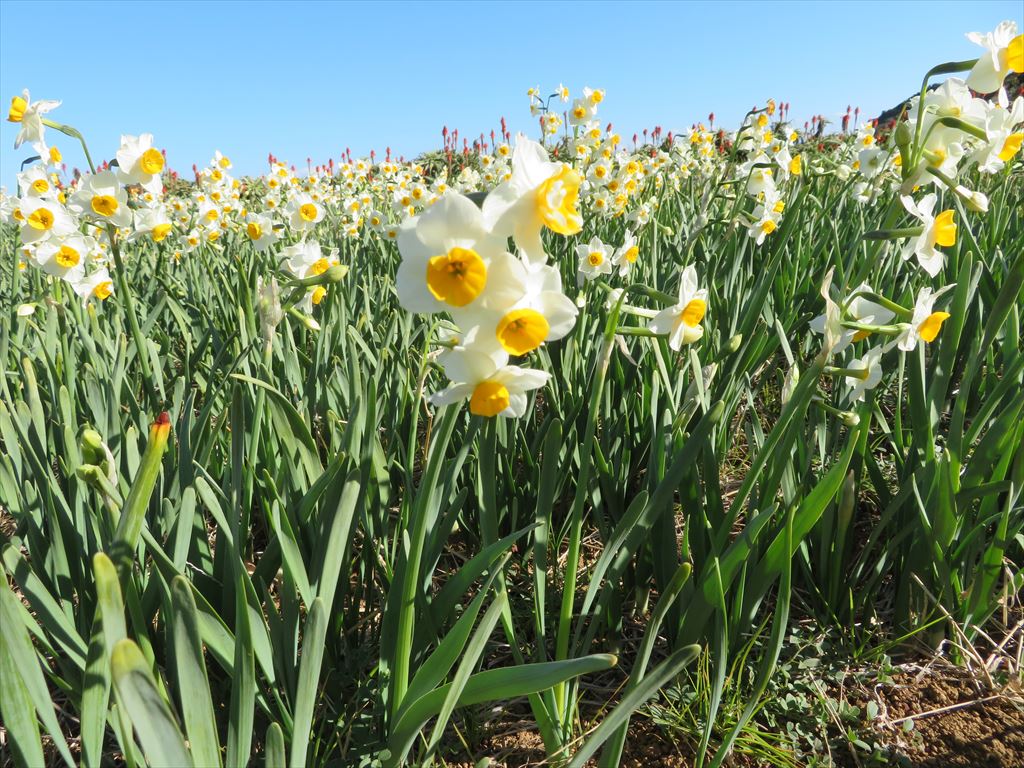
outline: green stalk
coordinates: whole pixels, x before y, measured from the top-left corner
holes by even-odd
[[[591,460],[601,397],[615,339],[615,333],[621,306],[632,285],[622,292],[606,323],[602,349],[597,361],[588,406],[588,418],[580,458],[581,465],[574,499],[569,518],[570,533],[565,575],[556,638],[556,660],[563,660],[569,657],[570,636],[582,536],[584,506],[588,495],[591,470]],[[571,720],[568,703],[568,685],[561,682],[555,689],[557,716],[563,732],[570,726]]]
[[[392,683],[391,708],[392,718],[396,718],[403,700],[408,689],[416,619],[416,600],[420,584],[420,571],[427,526],[427,508],[432,503],[441,467],[456,421],[461,409],[457,407],[449,407],[444,410],[441,424],[431,444],[427,467],[413,503],[408,555],[402,573],[401,589]]]
[[[143,338],[135,309],[133,298],[126,279],[116,231],[112,225],[108,225],[111,248],[116,268],[114,277],[117,282],[119,295],[124,296],[124,306],[136,351],[140,364],[144,387],[151,407],[156,407],[160,404],[153,383],[148,351]]]

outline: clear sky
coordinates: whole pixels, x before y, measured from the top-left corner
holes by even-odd
[[[974,57],[981,50],[964,39],[964,32],[991,30],[1002,19],[1021,19],[1021,1],[899,2],[524,3],[474,2],[455,3],[201,2],[57,2],[0,0],[0,88],[5,116],[10,97],[29,87],[32,97],[64,100],[52,117],[81,129],[95,158],[112,158],[122,133],[152,132],[174,168],[187,173],[193,163],[206,164],[217,148],[235,160],[235,174],[263,172],[268,151],[297,165],[322,162],[350,147],[354,156],[390,147],[408,157],[440,145],[442,125],[469,137],[490,132],[505,115],[511,129],[538,133],[529,112],[525,89],[536,84],[549,93],[562,81],[576,93],[587,85],[608,91],[599,116],[627,137],[645,126],[682,130],[714,110],[718,122],[733,128],[746,110],[770,97],[789,103],[798,122],[818,112],[836,121],[851,103],[869,118],[915,91],[925,70],[937,63]],[[4,122],[0,142],[0,181],[10,188],[28,147],[13,151],[16,126]],[[51,132],[51,142],[61,148],[69,165],[84,163],[79,149]]]

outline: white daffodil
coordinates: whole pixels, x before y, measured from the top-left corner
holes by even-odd
[[[863,283],[852,292],[852,298],[844,303],[845,308],[836,308],[841,311],[841,318],[866,325],[887,325],[894,317],[894,312],[866,298],[864,294],[875,292],[868,283]],[[837,325],[834,330],[837,339],[832,350],[832,354],[840,354],[852,343],[860,341],[872,334],[868,331],[850,329]],[[809,328],[816,333],[824,335],[828,318],[827,313],[810,320]]]
[[[69,203],[71,210],[95,222],[109,223],[119,228],[128,226],[132,219],[132,212],[127,203],[127,196],[113,171],[104,171],[99,173],[85,177],[79,189],[72,197]]]
[[[579,261],[578,271],[587,281],[592,280],[602,275],[610,274],[613,266],[612,261],[613,247],[605,244],[595,235],[588,243],[579,245],[576,250]]]
[[[659,335],[668,335],[670,347],[677,352],[684,344],[692,344],[703,336],[703,329],[700,324],[705,314],[707,306],[707,289],[698,288],[698,280],[694,265],[688,265],[681,275],[678,296],[678,303],[660,311],[649,323],[650,330]]]
[[[919,339],[930,344],[937,336],[943,324],[951,315],[946,312],[937,312],[933,311],[934,302],[944,293],[953,288],[956,284],[951,284],[932,294],[931,288],[925,287],[918,294],[912,318],[909,324],[905,324],[902,333],[888,346],[897,345],[901,350],[909,352],[915,349]]]
[[[86,262],[89,255],[96,247],[96,241],[75,232],[62,238],[52,238],[41,243],[35,251],[34,258],[39,267],[48,274],[62,278],[73,284],[84,279]]]
[[[592,109],[596,112],[597,106],[602,103],[605,97],[605,91],[602,89],[593,89],[589,87],[584,87],[582,92],[585,100],[591,105]]]
[[[1009,110],[997,105],[990,107],[985,119],[985,130],[988,140],[974,151],[970,158],[981,172],[991,174],[999,172],[1019,152],[1024,141],[1024,134],[1021,130],[1021,124],[1024,120],[1024,97],[1017,96]]]
[[[228,170],[232,168],[232,163],[230,159],[222,154],[219,150],[216,149],[214,158],[210,161],[210,165],[218,168],[224,171]]]
[[[87,304],[90,298],[95,298],[103,302],[113,294],[113,284],[106,266],[101,268],[72,284],[73,290],[81,298],[83,306]]]
[[[759,247],[768,236],[777,230],[782,214],[779,204],[783,203],[775,194],[774,201],[769,203],[763,202],[758,204],[751,214],[753,219],[748,226],[748,236],[754,238],[756,243]]]
[[[63,237],[77,230],[76,221],[57,200],[46,198],[29,198],[21,199],[14,216],[21,224],[21,239],[24,244],[31,244],[52,237]]]
[[[932,213],[937,200],[935,193],[927,194],[916,204],[910,196],[901,196],[901,200],[907,211],[921,222],[922,230],[921,234],[910,238],[903,248],[902,256],[905,261],[915,256],[923,269],[932,277],[940,272],[945,262],[945,255],[936,246],[950,247],[956,243],[957,225],[953,222],[954,213],[951,209],[943,211],[936,216]]]
[[[750,162],[747,167],[740,172],[749,172],[747,184],[747,194],[756,196],[768,190],[774,190],[776,186],[771,160],[766,155],[759,155]],[[752,167],[756,165],[765,167]]]
[[[986,33],[971,32],[966,35],[968,40],[986,49],[977,61],[967,77],[967,86],[980,93],[990,93],[998,90],[1009,72],[1024,72],[1024,35],[1018,35],[1016,21],[1008,20],[1000,23],[994,31]]]
[[[44,129],[41,116],[60,106],[61,102],[56,100],[42,100],[31,103],[29,90],[25,88],[21,96],[16,96],[12,98],[8,117],[8,121],[22,124],[15,140],[15,150],[26,142],[43,145]]]
[[[153,134],[145,133],[139,136],[121,135],[121,144],[116,154],[118,165],[118,177],[123,185],[139,185],[155,196],[162,194],[163,184],[161,176],[165,163],[163,153],[153,146]]]
[[[253,213],[249,213],[246,218],[245,225],[245,234],[257,251],[265,251],[277,241],[278,237],[274,229],[273,221],[268,215]]]
[[[321,275],[331,267],[338,264],[337,249],[331,249],[328,253],[324,254],[319,243],[312,240],[306,240],[282,249],[280,255],[284,260],[284,265],[293,276],[300,279]]]
[[[521,295],[521,287],[507,278],[515,272],[515,258],[504,250],[504,241],[490,233],[484,224],[483,214],[472,201],[458,193],[449,193],[421,214],[405,222],[399,231],[398,244],[402,259],[396,275],[396,287],[401,305],[409,311],[427,313],[458,310],[482,306],[488,298],[500,301],[508,290],[514,293],[513,301]]]
[[[507,354],[491,355],[470,349],[448,351],[441,355],[440,361],[447,375],[454,383],[443,390],[430,396],[430,402],[436,405],[445,405],[468,399],[471,413],[478,416],[516,418],[524,415],[528,402],[527,392],[543,387],[550,378],[550,374],[539,370],[522,368],[507,364]]]
[[[581,125],[589,121],[597,109],[585,98],[576,98],[572,106],[569,111],[569,122],[573,125]]]
[[[520,287],[522,294],[518,299],[504,306],[493,304],[485,309],[469,310],[460,315],[460,320],[467,328],[465,345],[490,352],[500,349],[513,356],[525,355],[539,347],[542,343],[562,338],[573,328],[578,312],[576,305],[562,291],[561,277],[557,268],[547,265],[526,265],[517,259],[508,277]]]
[[[545,227],[559,234],[570,235],[576,234],[582,229],[582,220],[578,210],[579,189],[582,179],[569,165],[550,161],[544,147],[519,134],[512,160],[512,176],[488,194],[483,204],[483,214],[486,224],[497,236],[506,237],[511,236],[530,262],[543,263],[547,257],[542,244],[540,234]]]
[[[639,248],[637,239],[632,230],[627,229],[624,237],[623,244],[616,250],[612,260],[614,265],[618,267],[620,277],[625,277],[636,262],[639,255]]]
[[[18,183],[21,197],[32,197],[53,198],[57,197],[59,190],[47,172],[46,166],[37,164],[18,174]]]
[[[888,150],[872,146],[861,150],[858,154],[858,170],[861,175],[868,179],[874,179],[889,167],[889,161],[890,153]]]
[[[857,374],[844,376],[847,385],[851,387],[850,400],[855,402],[863,400],[867,390],[873,389],[880,383],[882,376],[881,358],[885,350],[881,347],[872,347],[860,358],[852,361],[847,367],[850,371],[857,371]]]
[[[313,229],[325,216],[325,210],[323,206],[314,201],[310,195],[305,193],[299,193],[292,197],[288,202],[285,208],[285,214],[288,218],[289,224],[293,231],[303,234]]]
[[[153,207],[136,210],[134,214],[133,234],[129,239],[136,240],[148,235],[155,243],[163,242],[172,231],[173,225],[164,206],[158,205]]]

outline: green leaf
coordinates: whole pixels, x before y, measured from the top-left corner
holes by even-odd
[[[561,661],[526,664],[480,672],[470,677],[458,699],[457,706],[462,707],[485,702],[511,699],[542,691],[582,675],[610,669],[618,662],[615,656],[606,654],[595,654]],[[425,723],[440,712],[447,698],[452,684],[448,683],[421,697],[406,709],[394,728],[389,742],[392,746],[392,765],[398,765],[398,755],[406,752]]]
[[[114,646],[111,655],[111,667],[114,687],[124,712],[131,722],[150,766],[154,768],[189,768],[193,764],[183,736],[167,703],[161,694],[152,673],[140,649],[132,640],[123,639]]]
[[[306,755],[316,702],[319,691],[319,680],[324,651],[327,625],[327,619],[323,601],[315,597],[305,622],[304,628],[299,676],[294,712],[290,761],[291,768],[304,768],[306,761]]]
[[[205,666],[196,606],[191,586],[184,577],[179,576],[174,579],[171,586],[173,615],[174,660],[185,728],[191,750],[197,765],[213,767],[222,765],[214,708]]]
[[[276,722],[272,722],[266,732],[264,768],[286,768],[286,762],[284,736],[281,726]]]
[[[23,680],[21,660],[16,660],[11,648],[16,633],[25,629],[16,615],[12,620],[18,624],[7,624],[10,619],[6,605],[10,591],[6,584],[0,591],[3,596],[0,616],[4,621],[4,631],[0,632],[0,683],[0,713],[8,733],[8,742],[11,746],[16,765],[27,768],[45,765],[38,724],[31,696]]]
[[[5,673],[3,689],[8,683],[14,687],[10,700],[13,716],[20,721],[24,718],[21,708],[23,691],[28,696],[45,728],[67,765],[75,766],[56,717],[45,678],[28,630],[17,610],[17,598],[6,583],[0,590],[0,626],[4,627],[0,635],[3,641],[3,654],[6,660],[5,666],[17,676],[21,686]]]

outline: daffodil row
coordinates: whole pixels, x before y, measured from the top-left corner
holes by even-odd
[[[1024,98],[1009,99],[1001,86],[1007,73],[1022,70],[1021,38],[1014,22],[1004,22],[991,33],[967,35],[986,50],[963,81],[955,77],[914,99],[888,142],[871,123],[837,141],[832,151],[816,151],[814,138],[790,125],[773,100],[748,114],[736,133],[693,126],[689,132],[626,149],[622,137],[596,119],[606,92],[588,87],[576,98],[562,85],[545,101],[538,87],[529,89],[531,113],[541,118],[543,144],[520,139],[513,150],[507,131],[462,153],[460,165],[428,169],[422,161],[347,159],[301,172],[271,157],[269,171],[259,178],[234,179],[230,159],[218,151],[189,184],[170,174],[152,135],[124,136],[113,161],[89,172],[62,175],[62,152],[45,141],[47,126],[79,139],[77,132],[48,118],[60,101],[31,101],[28,91],[13,99],[7,119],[21,126],[14,145],[32,144],[39,161],[18,175],[18,196],[0,195],[0,218],[20,227],[22,263],[68,283],[83,301],[105,299],[114,294],[112,243],[151,240],[177,261],[201,249],[223,256],[226,242],[248,242],[294,280],[312,282],[296,307],[309,316],[328,293],[330,280],[314,281],[340,262],[336,250],[319,245],[322,238],[399,241],[403,298],[414,311],[433,311],[429,302],[413,302],[405,263],[415,249],[407,230],[425,220],[455,229],[481,227],[496,238],[515,236],[517,268],[495,262],[495,273],[512,270],[506,282],[523,285],[520,296],[563,295],[556,265],[548,265],[539,233],[544,228],[572,236],[603,219],[623,219],[627,226],[620,242],[611,246],[593,234],[576,246],[580,282],[612,276],[627,279],[640,254],[640,241],[659,235],[652,227],[666,193],[678,191],[689,178],[745,191],[746,200],[726,223],[743,229],[761,247],[781,226],[788,202],[805,174],[858,177],[849,193],[867,205],[896,190],[910,222],[870,233],[868,237],[903,241],[902,257],[916,262],[933,278],[943,269],[943,249],[956,243],[955,209],[935,210],[947,195],[956,195],[970,210],[985,211],[989,201],[959,179],[968,167],[985,174],[999,173],[1021,148]],[[680,276],[675,326],[663,311],[648,327],[668,336],[673,349],[699,338],[705,305],[693,267]],[[572,327],[566,298],[552,316],[538,309],[549,329],[526,322],[528,306],[508,306],[481,287],[482,297],[465,303],[477,310],[521,312],[501,330],[557,339]],[[436,299],[457,322],[461,332],[449,342],[456,360],[467,339],[477,353],[484,348],[467,331],[504,317],[471,318],[453,298]],[[572,193],[572,221],[557,212],[538,226],[524,199],[558,212]],[[501,355],[522,356],[536,347],[512,342],[491,351],[495,371],[508,363]],[[468,194],[488,194],[478,224],[466,204]],[[491,267],[490,243],[477,252],[485,270]],[[452,274],[465,267],[471,278],[475,266],[452,261]],[[992,101],[974,94],[997,91]],[[552,103],[565,105],[561,117]],[[706,221],[685,222],[696,229]]]

